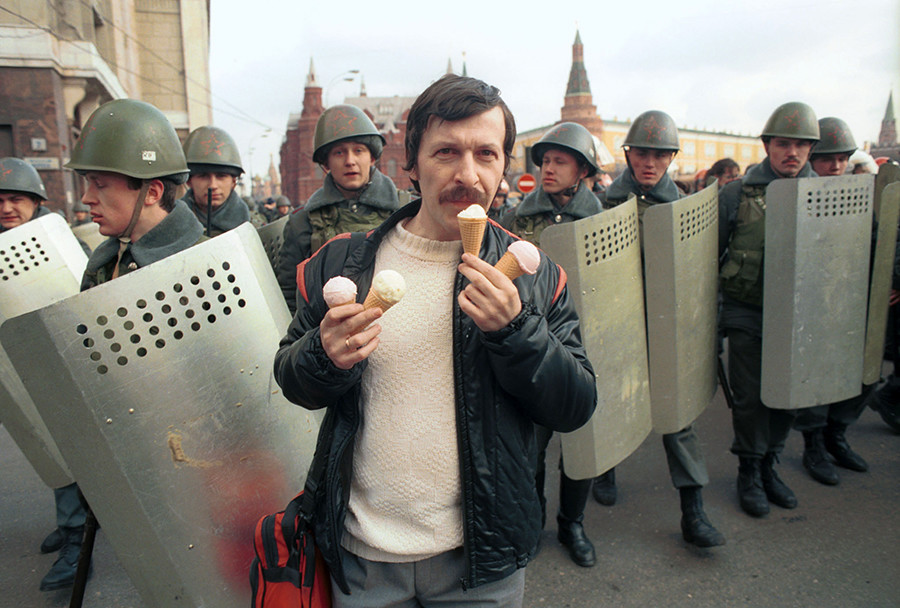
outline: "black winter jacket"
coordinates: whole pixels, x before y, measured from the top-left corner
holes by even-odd
[[[462,488],[464,550],[468,566],[462,587],[472,587],[502,579],[532,559],[541,531],[541,507],[535,488],[536,449],[534,423],[561,431],[573,431],[588,421],[597,402],[594,375],[581,341],[579,321],[565,286],[565,273],[543,254],[538,273],[515,280],[523,303],[522,312],[504,329],[484,334],[460,309],[455,297],[453,317],[455,391]],[[319,324],[328,309],[321,296],[323,284],[332,276],[343,275],[357,283],[360,301],[367,295],[372,277],[376,252],[384,236],[399,222],[416,214],[421,202],[415,201],[395,212],[386,222],[359,241],[346,235],[337,236],[299,267],[298,310],[275,357],[275,377],[288,399],[308,409],[328,408],[319,445],[328,447],[324,480],[317,493],[315,524],[316,541],[338,585],[347,590],[340,555],[350,484],[354,440],[360,424],[360,381],[367,364],[364,360],[346,372],[335,367],[325,353],[319,337]],[[480,257],[495,264],[514,238],[494,222],[488,222]],[[457,272],[455,295],[466,285],[466,279]]]

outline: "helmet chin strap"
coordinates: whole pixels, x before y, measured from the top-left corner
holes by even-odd
[[[117,236],[119,243],[118,255],[112,276],[113,280],[119,276],[119,267],[123,256],[128,246],[131,242],[131,235],[139,219],[151,182],[150,180],[144,180],[138,195],[129,224],[121,234]]]

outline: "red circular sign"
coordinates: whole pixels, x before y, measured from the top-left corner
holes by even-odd
[[[517,184],[517,188],[521,193],[526,194],[534,190],[536,186],[536,181],[535,177],[530,174],[525,173],[518,179]]]

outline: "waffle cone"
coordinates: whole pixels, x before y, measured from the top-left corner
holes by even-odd
[[[522,275],[523,271],[515,256],[507,250],[494,267],[500,271],[512,281]]]
[[[375,290],[370,289],[363,304],[364,304],[364,309],[379,308],[385,313],[393,304],[390,303],[379,297]]]
[[[472,219],[464,218],[458,218],[464,251],[478,257],[480,250],[487,219],[485,218]]]

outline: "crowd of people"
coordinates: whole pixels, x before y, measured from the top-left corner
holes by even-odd
[[[761,262],[764,250],[767,186],[775,180],[844,175],[858,146],[843,119],[817,117],[809,105],[792,101],[776,108],[760,132],[767,158],[742,172],[736,161],[724,158],[689,182],[676,181],[669,170],[681,147],[674,119],[663,111],[647,110],[636,118],[624,141],[627,168],[613,176],[599,164],[593,136],[579,123],[555,124],[530,151],[540,171],[539,186],[514,205],[506,177],[516,136],[515,120],[496,88],[476,79],[447,75],[426,88],[408,112],[405,164],[417,194],[409,204],[377,164],[386,140],[365,113],[349,104],[327,108],[316,127],[313,158],[325,171],[323,186],[297,209],[284,197],[258,202],[237,195],[243,169],[235,141],[219,127],[196,128],[182,145],[167,119],[154,106],[135,100],[116,100],[99,108],[87,122],[66,166],[85,179],[75,225],[92,221],[106,239],[91,252],[81,289],[97,286],[250,221],[258,227],[286,216],[280,260],[274,271],[293,319],[275,355],[275,377],[288,399],[309,410],[325,409],[318,446],[327,461],[313,521],[318,546],[330,571],[335,606],[434,605],[438,603],[517,606],[523,602],[525,565],[536,557],[546,521],[546,449],[555,432],[575,431],[599,408],[594,370],[605,362],[588,360],[565,271],[541,252],[537,271],[512,280],[493,266],[518,238],[539,246],[545,228],[589,218],[635,199],[640,225],[648,208],[671,204],[716,182],[719,202],[720,327],[727,344],[739,504],[749,516],[764,517],[772,505],[792,510],[800,501],[775,466],[792,427],[804,434],[803,466],[816,482],[838,485],[841,469],[864,473],[869,465],[850,445],[847,431],[868,403],[897,431],[899,381],[893,378],[880,390],[864,385],[852,399],[795,410],[768,408],[760,394],[763,307]],[[702,490],[709,480],[695,424],[661,436],[673,485],[679,490],[683,540],[702,548],[721,546],[727,541],[703,510]],[[562,468],[556,536],[577,566],[592,567],[598,558],[582,522],[590,498],[609,507],[617,501],[615,467],[592,479],[571,479]],[[73,584],[88,507],[75,484],[55,489],[57,524],[39,550],[60,555],[40,584],[45,591]],[[0,159],[0,234],[48,213],[46,192],[37,172],[23,160]],[[375,274],[385,268],[400,271],[411,288],[389,312],[361,304]],[[490,216],[478,255],[463,252],[457,214],[474,203]],[[358,284],[359,300],[329,308],[322,296],[324,282],[341,275]]]

